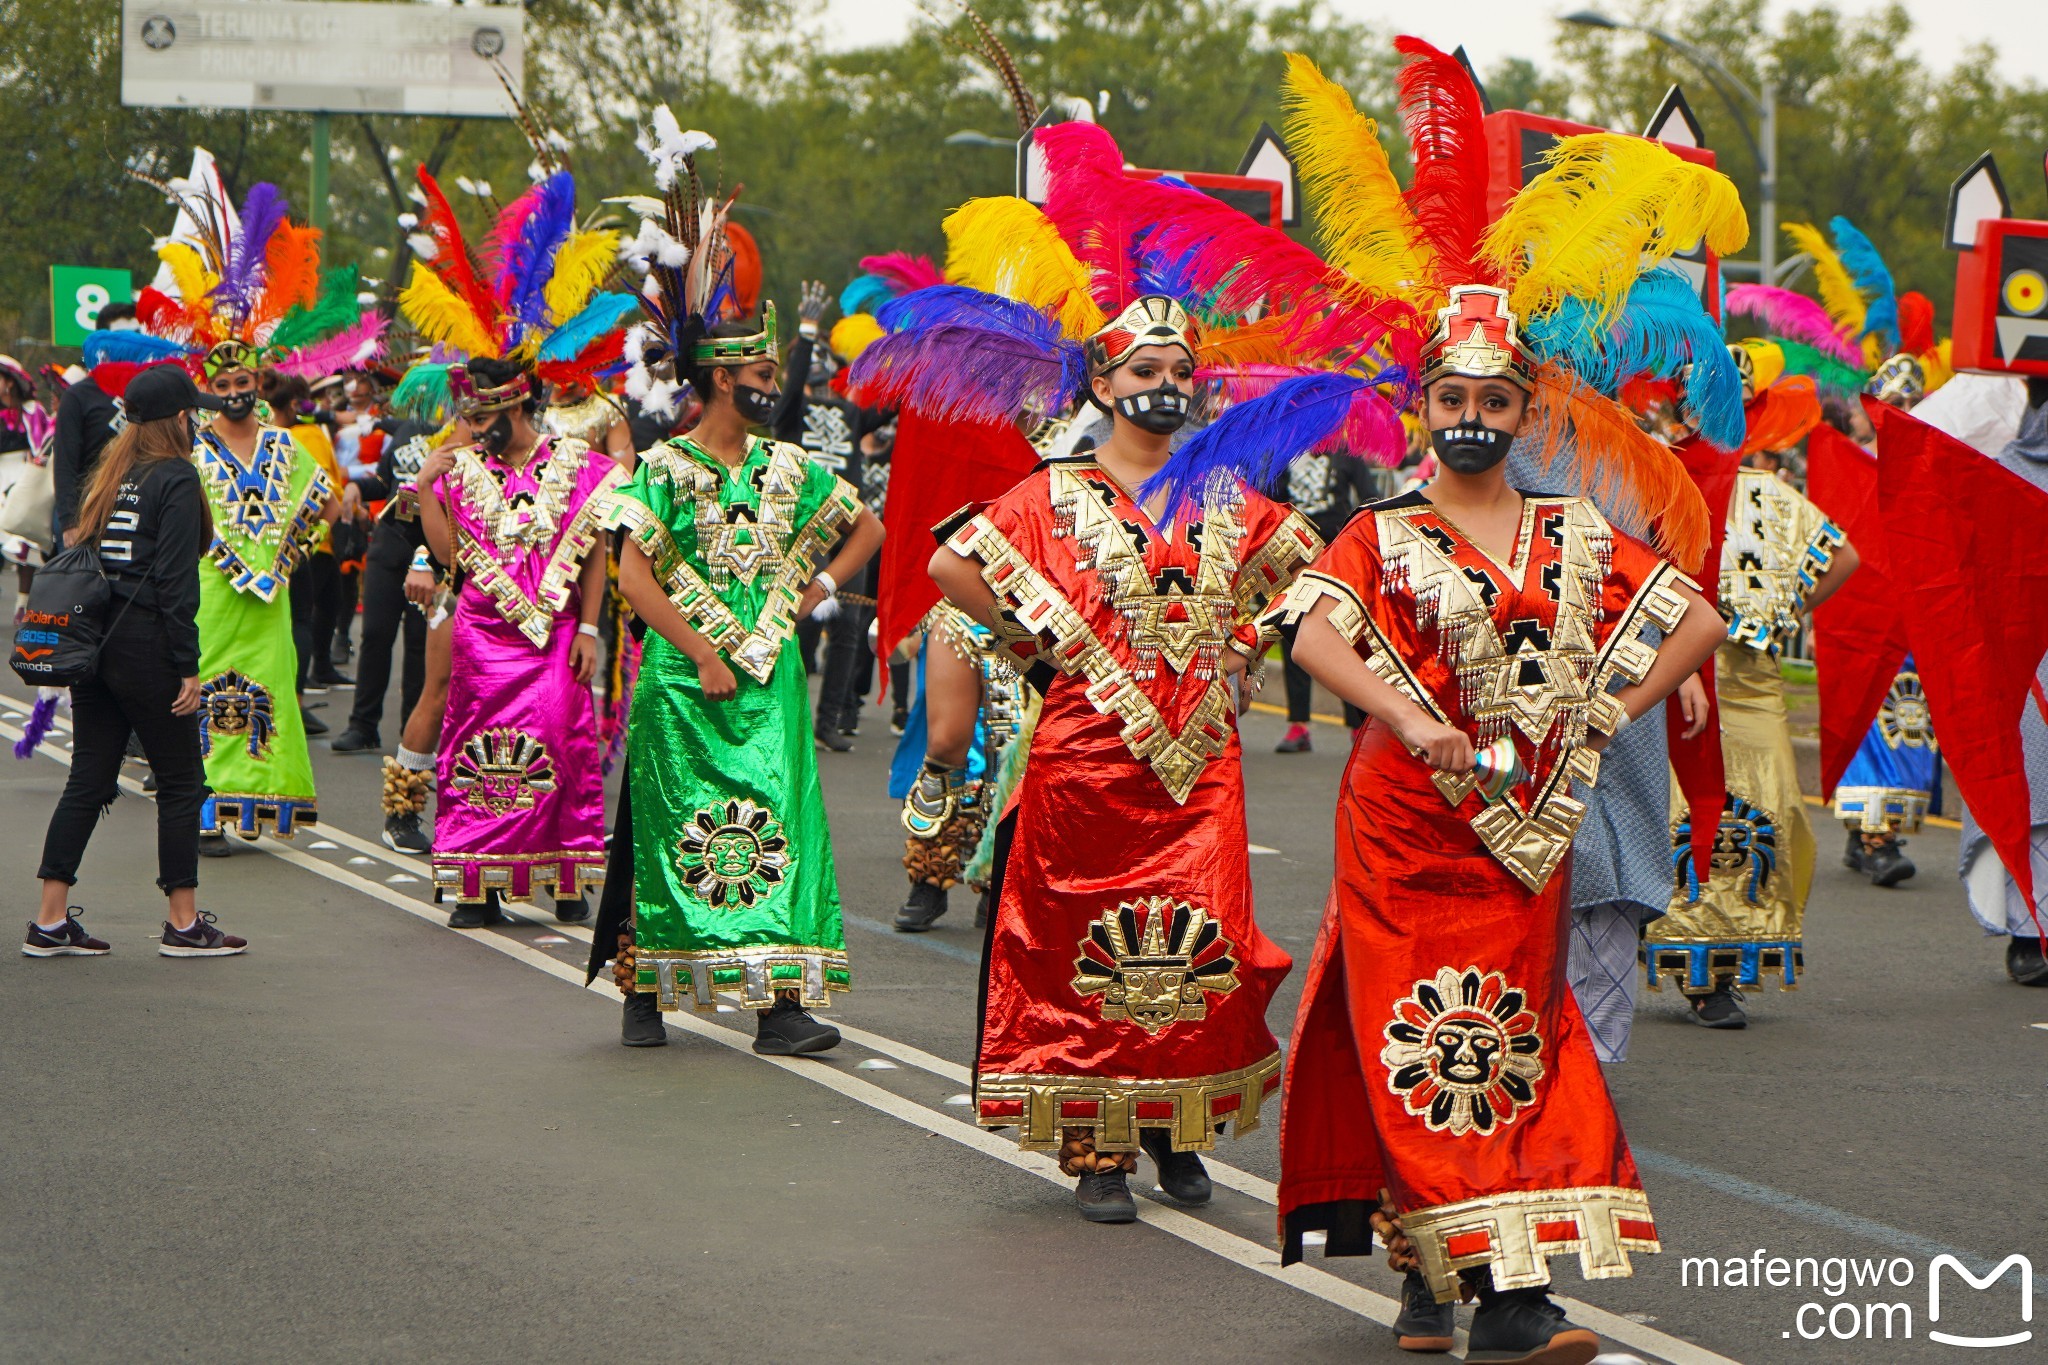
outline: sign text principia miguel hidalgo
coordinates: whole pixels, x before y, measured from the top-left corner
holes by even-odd
[[[523,85],[524,13],[521,5],[453,6],[406,3],[328,3],[309,0],[123,0],[122,101],[125,105],[497,117],[510,113],[492,63],[501,63],[516,90]]]

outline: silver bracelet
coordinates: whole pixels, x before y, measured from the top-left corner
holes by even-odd
[[[585,623],[579,623],[576,629],[576,633],[581,636],[587,636],[593,639],[599,638],[600,634],[599,628],[595,624]]]

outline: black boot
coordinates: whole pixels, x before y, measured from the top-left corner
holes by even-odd
[[[557,897],[554,906],[555,917],[559,923],[572,924],[585,922],[589,918],[590,912],[587,902],[581,896],[569,899]]]
[[[838,1030],[815,1019],[792,995],[778,994],[774,1006],[758,1013],[757,1038],[753,1046],[755,1052],[762,1055],[783,1056],[805,1055],[829,1050],[840,1042],[840,1034]]]
[[[1401,1308],[1393,1325],[1397,1346],[1402,1350],[1420,1353],[1446,1353],[1454,1348],[1456,1303],[1439,1303],[1420,1271],[1410,1270],[1405,1275],[1400,1298]]]
[[[1550,1300],[1545,1286],[1500,1292],[1491,1288],[1490,1277],[1480,1285],[1478,1305],[1470,1326],[1466,1362],[1494,1362],[1498,1365],[1587,1365],[1599,1353],[1599,1339],[1593,1332],[1570,1325],[1563,1310]]]
[[[1118,1224],[1136,1222],[1137,1212],[1135,1201],[1129,1190],[1126,1172],[1119,1166],[1085,1174],[1079,1177],[1076,1193],[1077,1204],[1083,1217],[1090,1222]]]
[[[947,912],[949,895],[945,889],[922,882],[912,885],[907,902],[895,915],[894,926],[899,932],[920,933],[928,931],[937,920]]]
[[[1843,865],[1851,871],[1861,873],[1865,871],[1864,862],[1864,847],[1862,834],[1859,829],[1852,827],[1848,831],[1848,842],[1843,858]]]
[[[1194,1152],[1173,1150],[1170,1136],[1164,1129],[1145,1128],[1140,1130],[1140,1145],[1156,1164],[1161,1189],[1179,1204],[1198,1207],[1210,1202],[1213,1192],[1212,1183],[1199,1156]]]
[[[2048,954],[2044,954],[2042,938],[2015,935],[2009,941],[2006,953],[2006,967],[2008,974],[2017,984],[2033,987],[2048,986]]]
[[[854,747],[852,741],[839,732],[838,727],[820,718],[814,725],[814,738],[817,746],[835,753],[850,752]]]
[[[497,890],[487,891],[485,900],[478,902],[459,902],[450,915],[447,924],[450,929],[478,929],[504,922]]]
[[[1914,876],[1917,869],[1912,861],[1901,851],[1905,841],[1894,836],[1888,836],[1882,842],[1864,851],[1862,869],[1874,885],[1883,888],[1893,887]]]
[[[330,731],[330,727],[313,713],[312,709],[301,703],[302,721],[305,734],[309,737],[317,737],[327,735]]]
[[[668,1040],[655,994],[635,991],[625,997],[621,1039],[622,1045],[630,1047],[655,1047],[667,1045]]]
[[[991,908],[991,896],[990,889],[985,888],[979,893],[975,912],[974,927],[978,929],[985,928]]]
[[[330,743],[330,751],[336,753],[354,753],[375,752],[381,750],[381,738],[376,731],[366,730],[350,725]]]
[[[1693,1022],[1712,1029],[1736,1030],[1746,1028],[1746,1014],[1741,1005],[1741,994],[1734,988],[1732,979],[1717,980],[1715,989],[1708,995],[1689,997]]]

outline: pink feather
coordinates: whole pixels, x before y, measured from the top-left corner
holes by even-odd
[[[867,256],[860,259],[860,269],[883,278],[898,296],[920,289],[945,284],[944,274],[928,256],[914,256],[899,250],[880,255]]]
[[[363,368],[380,358],[383,349],[382,336],[387,324],[383,316],[375,311],[366,314],[357,324],[330,338],[304,347],[294,352],[275,367],[280,373],[315,380],[349,370]]]
[[[1750,317],[1763,325],[1771,335],[1812,346],[1848,366],[1860,368],[1865,362],[1860,350],[1840,333],[1822,304],[1792,291],[1773,286],[1745,284],[1728,289],[1724,306],[1728,315]]]

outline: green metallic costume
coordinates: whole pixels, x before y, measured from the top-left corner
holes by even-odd
[[[612,495],[608,519],[646,553],[656,578],[687,623],[717,646],[737,678],[738,692],[724,703],[702,699],[696,666],[654,631],[648,633],[629,720],[628,750],[634,845],[637,990],[656,993],[661,1009],[713,1009],[715,992],[739,990],[747,1007],[767,1008],[778,990],[799,990],[804,1006],[819,1007],[850,982],[829,833],[818,777],[803,668],[789,641],[797,606],[821,559],[862,510],[856,489],[808,459],[799,446],[752,439],[742,464],[730,469],[686,439],[675,438],[643,453],[637,477]]]
[[[316,820],[315,784],[296,689],[296,658],[287,583],[322,525],[319,514],[334,491],[315,458],[282,429],[264,427],[246,464],[209,428],[199,432],[194,452],[215,527],[209,565],[201,567],[198,611],[201,745],[209,794],[202,811],[202,830],[209,834],[231,830],[251,840],[267,830],[284,839]]]

